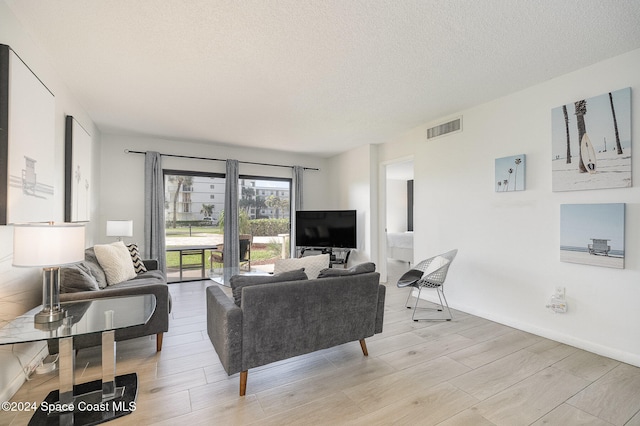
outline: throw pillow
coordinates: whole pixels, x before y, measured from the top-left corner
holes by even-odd
[[[359,264],[348,269],[326,268],[320,271],[318,278],[334,277],[339,276],[357,275],[366,273],[375,272],[375,264],[371,262]]]
[[[128,244],[127,247],[130,253],[136,274],[140,274],[148,271],[141,259],[138,248],[136,244]]]
[[[99,288],[103,289],[107,287],[107,281],[106,276],[97,259],[94,248],[90,246],[90,248],[85,249],[85,261],[84,263],[87,268],[92,276],[97,281]]]
[[[323,254],[321,255],[316,255],[299,258],[283,259],[279,259],[275,261],[274,270],[276,274],[288,271],[304,268],[304,270],[309,279],[316,279],[321,270],[329,267],[330,261],[330,254]]]
[[[242,288],[257,285],[271,283],[294,281],[307,280],[307,276],[304,271],[304,269],[299,269],[297,270],[289,271],[278,274],[270,275],[235,275],[231,277],[230,282],[234,299],[237,306],[241,307],[241,302]]]
[[[91,291],[100,290],[97,282],[90,272],[87,266],[83,262],[76,265],[73,265],[60,268],[60,293],[72,293],[86,291]]]
[[[108,285],[116,284],[136,277],[137,275],[134,268],[130,253],[122,241],[119,241],[114,243],[94,246],[94,250],[99,263],[106,275]]]
[[[424,276],[426,276],[430,274],[445,265],[449,262],[448,259],[445,258],[441,256],[436,256],[431,262],[428,266],[427,268],[424,272]]]

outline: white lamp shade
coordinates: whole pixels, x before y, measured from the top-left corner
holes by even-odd
[[[53,267],[83,261],[85,246],[85,224],[65,223],[63,224],[14,224],[13,252],[13,266],[26,267]]]
[[[106,236],[125,237],[133,237],[133,220],[108,220],[106,227]]]

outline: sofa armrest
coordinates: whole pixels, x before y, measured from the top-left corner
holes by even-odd
[[[242,363],[242,334],[243,314],[241,309],[216,285],[208,286],[206,291],[207,309],[207,331],[210,339],[227,374],[231,375],[241,371]]]
[[[167,313],[170,312],[169,292],[167,283],[139,284],[134,281],[129,281],[110,286],[100,290],[90,291],[86,291],[71,293],[60,293],[60,302],[90,300],[100,298],[138,295],[151,294],[155,294],[157,305],[156,310],[165,310]]]
[[[149,322],[154,324],[161,329],[162,332],[168,331],[168,318],[171,311],[171,300],[167,283],[142,284],[137,286],[137,283],[129,281],[124,283],[106,287],[102,290],[60,294],[60,302],[90,300],[100,298],[152,294],[156,296],[156,308]]]
[[[100,298],[152,294],[156,296],[156,309],[146,324],[115,330],[116,342],[136,337],[161,334],[168,331],[169,323],[169,314],[171,310],[171,299],[168,285],[164,283],[137,284],[134,280],[110,286],[101,290],[60,294],[60,302],[77,301],[88,301]],[[74,348],[78,349],[100,345],[101,340],[100,333],[95,333],[74,337]],[[49,342],[49,353],[58,353],[58,339],[54,339]]]
[[[376,317],[375,324],[375,333],[382,333],[383,329],[384,312],[385,306],[386,287],[383,285],[379,285],[378,290],[378,296]]]
[[[158,261],[155,259],[144,259],[146,260],[142,260],[142,261],[145,266],[147,270],[157,270],[158,268]]]

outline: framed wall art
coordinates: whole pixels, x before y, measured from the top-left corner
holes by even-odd
[[[92,142],[90,134],[83,128],[73,116],[67,116],[65,130],[65,221],[70,222],[81,222],[90,221],[91,205],[91,194],[94,189],[92,185]]]
[[[567,191],[627,187],[631,187],[631,88],[626,88],[594,97],[575,101],[575,102],[552,109],[552,191]]]
[[[506,192],[521,191],[525,190],[525,182],[526,158],[525,154],[522,154],[513,156],[495,159],[495,192]]]
[[[49,90],[9,46],[0,45],[0,225],[29,222],[44,222],[53,220],[54,193],[55,103],[54,96]]]
[[[569,204],[561,205],[560,261],[623,269],[625,254],[624,244],[625,228],[625,203],[613,203],[609,204]]]

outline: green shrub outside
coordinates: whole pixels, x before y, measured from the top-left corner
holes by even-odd
[[[250,221],[251,233],[254,236],[276,236],[280,234],[289,234],[289,219],[255,219]]]

